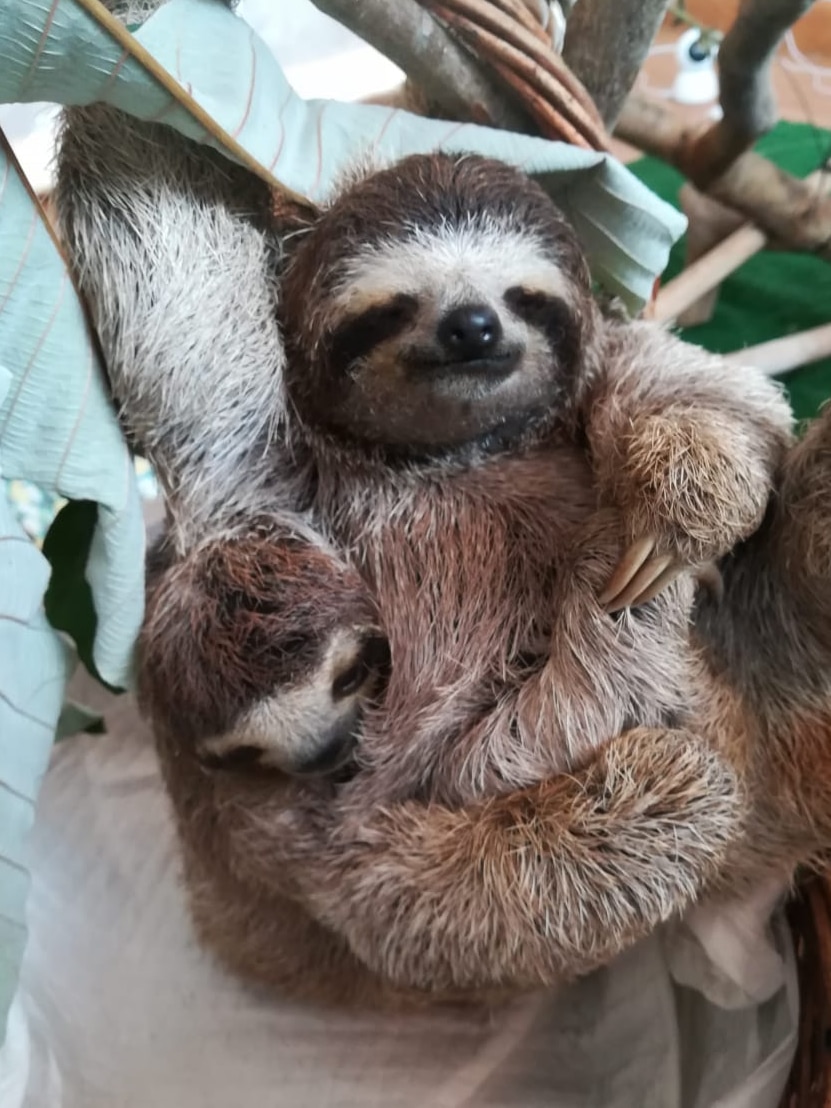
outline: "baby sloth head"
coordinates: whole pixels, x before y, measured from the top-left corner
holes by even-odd
[[[594,309],[588,270],[574,232],[543,190],[520,172],[500,162],[473,156],[415,155],[348,186],[299,241],[283,280],[281,314],[289,357],[285,383],[289,398],[304,424],[365,445],[412,451],[451,448],[499,437],[514,440],[527,429],[567,413],[574,398],[593,330]]]

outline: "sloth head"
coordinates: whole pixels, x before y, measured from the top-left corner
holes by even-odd
[[[285,381],[289,399],[305,425],[360,444],[412,451],[459,447],[496,437],[510,439],[567,411],[575,395],[593,328],[595,311],[586,261],[572,229],[544,191],[520,172],[500,162],[473,156],[415,155],[346,187],[299,241],[287,268],[282,289],[281,314],[289,357]]]

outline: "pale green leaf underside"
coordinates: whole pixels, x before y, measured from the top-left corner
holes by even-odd
[[[346,164],[358,155],[373,152],[381,159],[430,149],[469,150],[501,157],[539,176],[569,214],[590,252],[595,276],[635,307],[649,298],[654,279],[664,268],[672,242],[683,232],[684,218],[654,195],[613,158],[545,140],[478,127],[433,121],[381,107],[303,100],[293,93],[273,55],[248,25],[218,0],[169,0],[134,36],[223,128],[259,162],[265,175],[272,174],[293,190],[318,199]],[[161,119],[193,138],[217,144],[189,114],[73,0],[7,0],[0,12],[0,100],[49,100],[76,105],[102,99],[144,119]]]
[[[142,615],[143,527],[131,461],[103,384],[103,375],[83,312],[63,262],[34,204],[5,151],[0,147],[0,475],[28,479],[67,498],[97,500],[100,507],[87,573],[98,615],[95,655],[101,674],[115,685],[129,681],[132,646]],[[0,503],[0,1028],[13,994],[24,937],[24,911],[27,882],[24,849],[42,774],[47,764],[71,663],[67,647],[46,621],[41,604],[50,570],[41,552],[27,539],[4,498]]]

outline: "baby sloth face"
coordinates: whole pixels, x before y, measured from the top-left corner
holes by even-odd
[[[531,423],[549,419],[572,398],[591,321],[591,301],[587,269],[571,229],[543,191],[511,167],[481,158],[436,155],[411,157],[346,189],[298,246],[284,283],[282,315],[290,358],[285,384],[302,420],[352,440],[406,450],[451,448],[496,434],[512,439]]]

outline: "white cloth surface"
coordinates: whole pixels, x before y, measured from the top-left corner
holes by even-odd
[[[505,1009],[479,1013],[437,1012],[405,1016],[320,1012],[245,987],[216,967],[194,943],[185,909],[171,824],[151,744],[126,703],[110,718],[110,735],[72,739],[57,747],[42,791],[33,843],[33,884],[29,907],[30,938],[7,1040],[0,1057],[1,1108],[510,1108],[776,1108],[794,1053],[797,1013],[795,972],[789,938],[779,919],[768,931],[760,918],[747,926],[748,907],[725,910],[642,943],[610,967],[560,992],[523,998]],[[770,898],[762,895],[755,910],[768,912]]]

